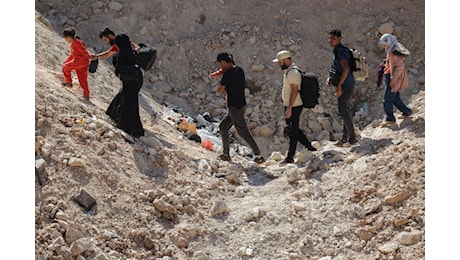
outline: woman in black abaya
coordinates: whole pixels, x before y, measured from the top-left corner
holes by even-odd
[[[113,118],[117,124],[116,126],[134,137],[139,137],[144,135],[144,130],[140,118],[139,112],[138,95],[143,83],[143,78],[142,73],[139,67],[136,63],[133,49],[131,47],[129,38],[126,34],[116,35],[115,42],[119,49],[115,73],[122,81],[123,87],[121,91],[114,99],[108,110],[116,103],[119,104],[119,111],[117,117],[119,118]]]

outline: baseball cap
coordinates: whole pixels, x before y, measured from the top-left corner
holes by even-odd
[[[216,62],[223,61],[225,61],[229,63],[233,63],[233,59],[232,55],[228,54],[230,53],[223,52],[218,54]]]
[[[291,53],[290,52],[286,50],[283,50],[281,51],[276,54],[276,58],[273,60],[272,61],[276,63],[276,62],[280,62],[279,61],[284,59],[289,58],[291,57]]]

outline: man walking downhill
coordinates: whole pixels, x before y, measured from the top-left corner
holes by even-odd
[[[355,80],[352,72],[350,68],[350,64],[352,57],[349,49],[342,45],[341,41],[342,37],[341,31],[337,30],[334,30],[329,33],[329,45],[335,49],[333,49],[334,55],[332,65],[332,71],[336,72],[328,78],[327,83],[337,87],[336,90],[336,95],[338,98],[338,111],[343,120],[343,131],[342,138],[335,144],[338,146],[342,146],[348,142],[351,145],[355,144],[359,141],[356,138],[352,118],[352,113],[349,107],[349,103],[354,91]]]
[[[234,125],[239,135],[246,141],[253,151],[255,155],[254,161],[259,164],[265,162],[265,160],[262,155],[257,144],[256,143],[247,126],[244,116],[245,109],[247,105],[244,92],[245,86],[245,75],[243,69],[235,65],[233,60],[233,56],[227,53],[221,53],[216,57],[220,68],[224,72],[218,92],[219,94],[226,93],[227,105],[227,113],[219,125],[220,133],[222,137],[223,147],[223,154],[219,156],[219,159],[226,161],[231,161],[231,158],[229,154],[229,130]]]
[[[298,141],[311,151],[317,151],[311,144],[302,130],[299,129],[300,116],[302,112],[303,108],[302,100],[299,94],[299,90],[301,85],[301,75],[296,65],[292,62],[291,53],[288,51],[284,50],[277,53],[276,57],[273,62],[277,63],[284,72],[284,76],[282,92],[282,99],[285,110],[285,116],[286,124],[290,127],[289,140],[290,138],[288,154],[284,161],[281,162],[281,164],[293,163]]]

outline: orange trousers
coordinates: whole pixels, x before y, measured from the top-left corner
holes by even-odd
[[[71,60],[64,63],[62,68],[64,76],[64,81],[67,83],[72,83],[71,72],[73,70],[75,70],[80,86],[83,90],[83,95],[89,97],[90,93],[88,81],[88,73],[89,63],[85,63],[77,62],[75,60]]]

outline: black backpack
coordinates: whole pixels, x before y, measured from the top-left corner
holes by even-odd
[[[313,108],[319,103],[318,100],[320,95],[319,92],[319,83],[318,79],[313,73],[309,73],[303,72],[299,69],[296,66],[292,69],[297,69],[301,74],[301,84],[299,92],[303,103],[303,107],[308,108]]]
[[[140,43],[139,45],[141,48],[139,52],[135,54],[136,62],[144,71],[148,71],[152,68],[155,61],[156,60],[157,52],[156,48],[152,47],[149,47],[145,44]]]

